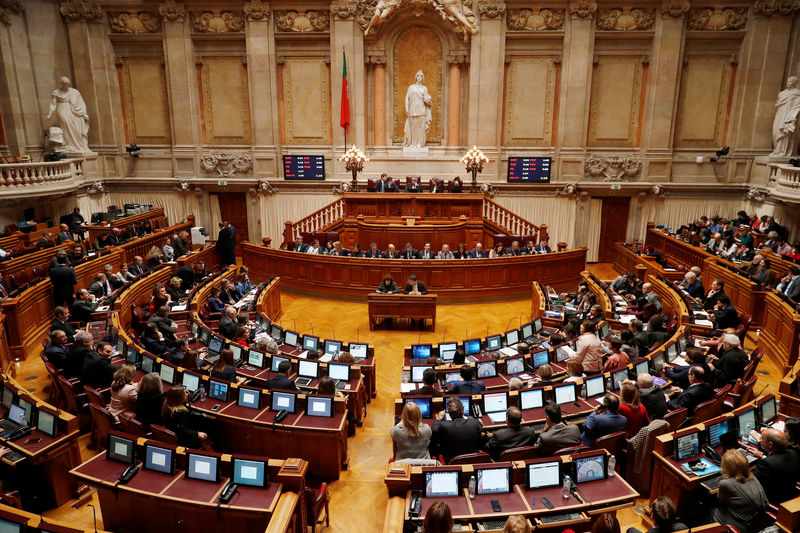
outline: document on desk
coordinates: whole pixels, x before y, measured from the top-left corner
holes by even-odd
[[[709,320],[699,319],[695,319],[694,323],[698,325],[710,327],[713,327],[713,323]]]
[[[187,308],[187,304],[185,303],[183,304],[177,305],[172,307],[171,310],[172,311],[185,311]]]
[[[321,357],[320,357],[319,361],[327,363],[333,360],[333,354],[329,353],[327,353]]]
[[[417,388],[417,384],[415,383],[401,383],[401,393],[407,393],[415,391]]]
[[[515,349],[510,347],[503,347],[498,351],[502,354],[508,357],[512,357],[518,355],[519,352]]]
[[[630,324],[631,321],[636,318],[636,316],[631,314],[625,314],[627,315],[622,315],[619,317],[619,321],[624,324]]]

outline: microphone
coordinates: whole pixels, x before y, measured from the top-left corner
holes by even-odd
[[[421,333],[420,331],[418,338],[418,344],[422,343],[421,342]]]
[[[513,317],[510,319],[509,320],[505,329],[504,332],[509,330],[510,324],[513,319]]]
[[[465,339],[469,339],[468,329],[466,330],[465,331]]]
[[[293,319],[293,328],[296,332],[297,330],[296,323],[296,319]],[[313,332],[312,333],[313,335]]]
[[[96,514],[96,510],[93,504],[87,504],[87,506],[92,508],[93,512],[94,527],[95,533],[97,533],[97,527]]]
[[[357,328],[357,344],[359,341],[359,337],[360,333],[359,328]]]
[[[314,335],[314,330],[313,325],[310,321],[309,323],[310,327],[311,327],[312,335]]]
[[[521,329],[521,319],[522,315],[520,313],[519,318],[519,326]]]
[[[442,343],[444,343],[446,335],[447,329],[448,328],[445,328],[442,339]]]
[[[336,339],[335,330],[335,328],[333,328],[333,339]]]
[[[488,337],[489,327],[490,327],[488,323],[487,322],[486,331],[486,337]]]

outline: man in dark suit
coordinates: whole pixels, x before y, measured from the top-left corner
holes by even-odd
[[[267,385],[270,390],[278,389],[279,390],[298,391],[296,384],[288,378],[289,373],[292,365],[287,361],[282,361],[279,365],[277,375],[267,380]]]
[[[60,230],[56,237],[58,245],[64,242],[73,240],[73,236],[69,229],[69,227],[65,224],[60,224]]]
[[[800,301],[800,267],[793,265],[789,267],[787,275],[782,278],[781,282],[775,289],[783,293],[791,299],[795,301]]]
[[[585,420],[581,437],[581,443],[588,446],[593,447],[597,439],[606,435],[616,432],[624,430],[627,423],[627,419],[618,413],[619,403],[619,398],[611,393],[607,393],[604,397],[600,404],[596,407],[594,412]]]
[[[413,193],[419,193],[423,192],[423,191],[419,175],[408,182],[406,188],[406,192]]]
[[[117,246],[124,243],[124,239],[122,235],[122,229],[115,227],[111,231],[110,236],[109,234],[108,241],[109,245],[113,246]]]
[[[544,411],[546,418],[546,425],[539,435],[535,445],[538,449],[539,457],[549,457],[562,448],[576,446],[581,443],[581,435],[578,425],[567,425],[562,422],[562,413],[559,405],[553,402],[550,402],[545,405]]]
[[[519,247],[519,242],[515,240],[512,243],[511,247],[507,248],[503,254],[511,256],[516,256],[523,255],[523,249]]]
[[[552,251],[549,246],[549,238],[545,237],[535,246],[535,250],[537,254],[546,254]]]
[[[412,392],[413,395],[438,397],[442,397],[443,395],[442,391],[438,390],[434,387],[437,375],[435,370],[432,368],[428,368],[423,373],[423,386]]]
[[[401,192],[398,185],[397,184],[391,176],[389,177],[388,177],[385,183],[384,190],[383,192]]]
[[[702,283],[697,277],[696,273],[690,271],[685,273],[684,280],[679,285],[690,297],[697,299],[702,299],[705,293]]]
[[[408,280],[404,288],[404,294],[427,294],[428,291],[424,283],[420,281],[418,281],[415,275],[411,274],[408,278]]]
[[[364,252],[364,258],[381,258],[383,254],[378,248],[376,242],[371,242],[368,250]]]
[[[144,262],[142,256],[134,256],[133,263],[129,265],[129,272],[138,277],[142,275],[147,271],[147,267]]]
[[[103,267],[103,274],[105,275],[108,286],[107,289],[110,288],[109,294],[122,286],[124,282],[114,274],[113,267],[111,264],[104,264]]]
[[[81,384],[97,389],[108,388],[111,384],[116,367],[111,364],[110,359],[113,354],[113,347],[110,343],[104,342],[98,342],[95,352],[90,352],[84,360],[81,375]]]
[[[460,374],[462,381],[454,382],[449,391],[452,394],[467,394],[472,395],[479,394],[487,389],[485,385],[482,381],[475,381],[472,379],[473,375],[473,366],[466,364],[460,368]]]
[[[59,330],[63,331],[66,335],[69,343],[73,343],[76,330],[69,322],[70,315],[68,307],[59,306],[54,309],[54,319],[51,323],[50,327],[50,331]]]
[[[419,251],[418,257],[421,259],[435,259],[436,253],[431,248],[430,243],[425,243],[423,249]]]
[[[660,419],[667,413],[667,402],[663,391],[658,387],[654,387],[652,376],[646,373],[642,373],[637,376],[637,383],[639,388],[640,400],[645,407],[651,420]]]
[[[744,373],[744,369],[750,359],[747,354],[740,349],[740,341],[737,335],[725,333],[722,338],[722,344],[721,351],[719,356],[709,355],[708,358],[712,361],[709,365],[719,386],[723,386],[730,383],[734,383],[737,379],[742,378]]]
[[[74,301],[74,286],[78,283],[73,268],[67,265],[67,259],[66,254],[57,254],[56,259],[56,265],[50,268],[48,274],[52,284],[55,305],[58,306],[65,304],[71,307]]]
[[[52,234],[47,231],[43,233],[41,239],[37,243],[37,250],[54,247],[55,243],[52,240]]]
[[[237,320],[237,310],[233,307],[226,307],[225,315],[219,320],[219,333],[229,339],[233,338],[239,326]]]
[[[83,226],[85,223],[85,219],[80,213],[80,209],[77,207],[75,207],[70,215],[67,215],[66,222],[71,232],[77,234],[80,240],[84,238]]]
[[[88,291],[98,299],[107,296],[113,292],[113,287],[111,287],[109,282],[105,275],[101,273],[96,276],[92,281],[88,287]]]
[[[390,259],[396,259],[400,257],[400,252],[398,252],[393,244],[388,244],[387,249],[383,254],[383,258]]]
[[[715,278],[712,282],[710,291],[708,293],[705,297],[704,302],[704,308],[706,311],[710,311],[714,309],[718,300],[723,296],[726,295],[724,291],[724,281]]]
[[[524,247],[522,249],[522,254],[525,255],[533,255],[537,253],[535,249],[535,246],[533,241],[528,241]]]
[[[414,249],[411,243],[407,243],[404,249],[401,253],[401,259],[418,259],[418,250]]]
[[[507,427],[494,432],[484,449],[496,460],[503,451],[513,448],[523,446],[534,445],[538,437],[532,427],[529,426],[521,427],[522,413],[517,407],[509,407],[506,413],[507,423]]]
[[[476,242],[475,247],[472,251],[469,252],[469,258],[485,258],[487,257],[486,253],[483,249],[481,243],[477,243]]]
[[[219,251],[222,264],[227,266],[228,265],[235,264],[235,254],[234,256],[235,240],[234,235],[229,222],[226,221],[220,224],[220,229],[216,246]]]
[[[84,327],[91,319],[91,315],[97,308],[100,304],[100,300],[90,293],[85,289],[79,289],[77,293],[77,298],[71,308],[71,313]]]
[[[50,362],[59,370],[64,367],[69,350],[67,346],[68,340],[66,333],[61,330],[52,330],[50,334],[50,339],[44,348],[44,352]]]
[[[765,428],[762,432],[761,446],[766,455],[757,462],[753,473],[762,486],[769,501],[776,506],[797,496],[797,483],[800,478],[800,457],[795,449],[787,447],[787,442],[783,432],[770,428]]]
[[[84,360],[92,355],[93,340],[92,335],[83,329],[75,334],[75,341],[71,347],[67,355],[62,373],[66,378],[78,378],[82,375]]]
[[[717,303],[715,306],[713,319],[716,329],[722,331],[728,328],[736,328],[739,323],[738,313],[735,306],[732,305],[728,296],[726,295],[722,295],[717,299]]]
[[[387,182],[388,174],[386,173],[382,173],[379,180],[376,183],[375,188],[376,192],[385,192],[385,191],[387,187]]]
[[[468,453],[476,453],[481,447],[483,425],[475,417],[464,417],[464,406],[458,397],[450,397],[446,405],[447,411],[451,419],[447,421],[444,410],[437,414],[433,424],[432,439],[436,448],[444,457],[447,462],[456,456]]]
[[[713,387],[705,382],[706,378],[703,368],[698,366],[692,366],[689,372],[689,387],[681,392],[678,387],[673,387],[671,391],[680,393],[667,402],[668,409],[674,410],[686,407],[691,413],[697,405],[709,400],[713,397],[714,393]]]

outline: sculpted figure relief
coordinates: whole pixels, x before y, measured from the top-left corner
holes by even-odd
[[[798,142],[796,133],[797,129],[798,117],[800,113],[800,89],[796,88],[798,77],[792,76],[787,79],[786,88],[779,93],[776,103],[776,113],[772,129],[774,149],[771,155],[776,156],[793,156]]]
[[[64,152],[91,153],[88,143],[89,118],[86,105],[79,91],[71,87],[71,81],[66,77],[60,77],[61,87],[53,91],[49,113],[47,117],[48,122],[52,119],[53,125],[60,127],[63,132],[63,148]]]
[[[405,100],[406,121],[404,128],[404,140],[403,145],[407,147],[422,148],[426,145],[427,134],[430,128],[432,115],[431,111],[432,99],[427,88],[423,83],[424,75],[420,69],[415,76],[415,83],[409,86],[407,92]]]
[[[370,35],[381,25],[390,19],[401,6],[411,6],[417,15],[424,6],[433,9],[439,13],[442,18],[456,25],[458,31],[464,34],[465,41],[469,35],[477,33],[478,29],[477,20],[471,8],[471,0],[373,0],[375,6],[370,17],[369,10],[358,18],[366,35]],[[373,4],[368,0],[365,8]],[[363,23],[368,19],[365,26]]]

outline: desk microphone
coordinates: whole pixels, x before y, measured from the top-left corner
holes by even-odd
[[[418,344],[422,343],[421,342],[421,333],[420,331],[418,338]]]
[[[93,512],[94,528],[95,533],[97,533],[97,529],[96,512],[95,506],[91,504],[87,504],[87,506],[92,508]]]
[[[336,339],[335,330],[335,328],[333,328],[333,339]]]
[[[293,319],[293,327],[294,331],[297,331],[296,323],[296,319]]]
[[[519,317],[518,322],[519,320],[519,326],[521,329],[521,319],[522,315],[520,313]]]
[[[468,329],[466,330],[465,331],[465,339],[469,339]]]
[[[360,331],[358,327],[357,330],[357,344],[359,341]]]
[[[486,337],[488,337],[489,330],[489,326],[490,327],[488,323],[487,322],[486,333]]]
[[[313,323],[309,322],[310,327],[311,327],[312,335],[313,337],[314,333]]]
[[[444,343],[446,335],[447,329],[448,328],[445,328],[442,339],[442,343]]]
[[[505,329],[505,331],[508,331],[510,326],[511,321],[512,323],[513,318],[512,316],[511,320],[510,318]]]

